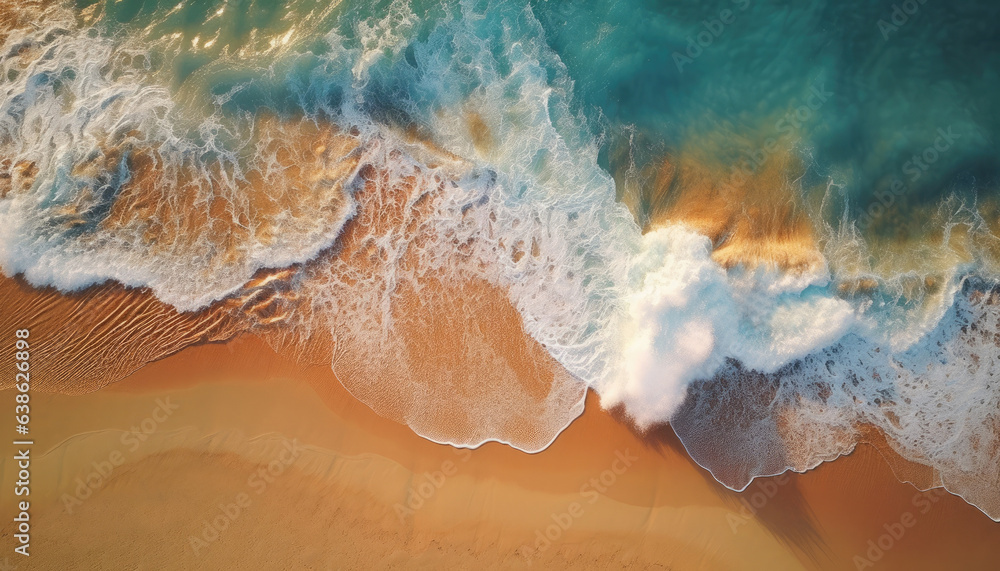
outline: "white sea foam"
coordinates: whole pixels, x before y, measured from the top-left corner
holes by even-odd
[[[373,165],[387,186],[408,184],[407,208],[428,200],[430,213],[414,229],[405,225],[370,234],[377,271],[359,274],[335,259],[325,275],[315,275],[308,294],[336,340],[353,337],[362,348],[354,362],[386,363],[398,358],[402,345],[394,336],[393,302],[401,287],[429,275],[482,279],[504,289],[523,319],[524,329],[568,370],[544,397],[490,392],[488,374],[476,377],[478,391],[449,392],[412,362],[376,387],[352,391],[378,410],[386,396],[406,404],[406,423],[428,438],[467,447],[496,439],[531,452],[543,449],[582,409],[583,385],[596,389],[606,407],[621,404],[641,427],[671,420],[691,454],[725,484],[741,489],[755,476],[810,467],[852,449],[862,422],[879,427],[903,456],[939,470],[941,481],[995,518],[1000,516],[998,465],[997,305],[960,291],[977,264],[949,260],[947,243],[932,252],[939,283],[916,298],[903,296],[890,275],[872,295],[844,296],[832,284],[867,273],[844,270],[846,258],[867,256],[860,239],[826,236],[828,266],[806,274],[786,274],[774,269],[724,269],[711,260],[709,239],[679,225],[642,234],[624,206],[616,202],[613,179],[597,165],[599,145],[573,101],[573,82],[529,9],[505,14],[463,5],[415,41],[410,36],[420,20],[400,2],[387,15],[355,26],[360,39],[352,43],[332,31],[321,64],[292,90],[315,115],[357,133],[360,165]],[[34,162],[39,172],[29,189],[0,199],[0,266],[7,275],[23,273],[31,283],[71,290],[110,279],[151,288],[158,297],[182,310],[193,310],[229,294],[260,268],[308,261],[334,242],[354,208],[350,194],[342,197],[350,207],[334,216],[276,214],[274,240],[249,232],[234,257],[221,257],[209,237],[194,236],[170,248],[142,242],[140,227],[108,231],[100,223],[128,175],[126,160],[112,161],[102,143],[116,139],[157,146],[166,178],[193,180],[200,198],[224,197],[238,213],[246,200],[237,182],[250,167],[266,172],[281,170],[274,156],[243,157],[260,149],[231,149],[242,133],[220,109],[243,88],[238,86],[214,99],[214,110],[199,129],[146,68],[147,49],[88,33],[65,14],[50,27],[8,39],[0,54],[0,128],[0,153],[12,163]],[[478,429],[455,434],[438,413],[452,407],[482,420]],[[429,144],[412,141],[383,119],[390,112],[403,115],[428,134]],[[294,68],[294,55],[268,68],[269,81],[283,81],[281,64]],[[487,17],[505,19],[496,36],[477,24]],[[36,55],[15,55],[14,41],[37,47]],[[468,118],[475,115],[489,133],[474,137]],[[158,199],[171,202],[180,188],[166,186]],[[483,363],[499,357],[478,346]],[[530,415],[531,430],[511,425]],[[335,369],[343,356],[333,347],[331,360]],[[214,160],[225,176],[210,177]]]
[[[999,312],[994,294],[980,295],[971,287],[968,294],[959,295],[935,329],[905,351],[897,352],[852,333],[766,377],[755,376],[728,365],[711,380],[693,384],[691,398],[674,418],[674,426],[695,458],[711,470],[719,481],[741,490],[757,475],[777,474],[789,468],[802,471],[852,450],[864,425],[875,425],[885,434],[890,445],[905,458],[933,467],[937,478],[922,485],[942,484],[982,509],[994,519],[1000,519],[1000,497],[995,493],[1000,483],[997,454],[1000,443],[1000,388],[996,381]],[[728,443],[720,450],[719,441]]]
[[[56,11],[46,27],[7,40],[0,63],[0,74],[10,79],[0,84],[0,154],[13,165],[33,164],[38,173],[30,187],[0,200],[0,266],[7,275],[22,274],[32,284],[75,290],[111,279],[129,286],[150,287],[158,297],[182,310],[195,310],[236,290],[261,267],[282,267],[311,258],[333,242],[351,212],[350,198],[323,186],[330,181],[315,180],[316,192],[330,192],[328,204],[347,203],[345,208],[296,216],[288,210],[274,217],[266,237],[247,226],[246,238],[230,252],[221,251],[217,230],[210,224],[194,229],[195,236],[177,220],[137,220],[132,224],[111,229],[101,226],[122,187],[133,177],[128,161],[132,152],[150,151],[162,176],[154,185],[156,202],[186,204],[203,211],[209,220],[212,200],[225,201],[224,215],[237,222],[249,210],[247,192],[239,188],[250,170],[257,170],[265,181],[274,186],[288,184],[273,156],[259,155],[247,164],[217,139],[232,136],[219,117],[204,118],[196,131],[165,87],[157,85],[148,71],[151,55],[146,46],[111,41],[74,26],[72,15]],[[174,243],[151,242],[143,237],[151,224],[174,229]]]
[[[348,387],[376,410],[407,409],[407,423],[418,433],[438,441],[469,447],[497,439],[531,452],[543,449],[582,410],[585,382],[604,375],[617,362],[616,321],[622,315],[618,296],[629,256],[641,237],[626,208],[615,202],[613,180],[596,165],[597,143],[587,135],[584,120],[570,108],[571,86],[565,68],[539,40],[541,28],[526,10],[510,23],[499,45],[490,46],[476,26],[481,17],[465,7],[430,30],[426,41],[414,44],[408,61],[398,46],[382,42],[373,56],[364,37],[359,49],[332,33],[328,68],[335,69],[363,59],[367,64],[354,70],[339,120],[361,131],[382,154],[370,156],[385,189],[414,184],[411,200],[434,212],[413,229],[408,222],[370,236],[379,249],[378,271],[359,274],[344,260],[335,260],[314,294],[338,339],[370,340],[368,352],[338,360],[334,370],[358,370],[403,354],[399,340],[393,338],[394,296],[401,287],[419,283],[423,276],[443,273],[456,283],[475,278],[501,287],[522,316],[524,329],[570,372],[559,374],[543,400],[523,394],[510,382],[511,394],[496,394],[471,374],[464,389],[443,392],[445,381],[422,374],[420,364],[364,375],[369,381],[386,383],[383,387]],[[424,128],[437,148],[465,160],[451,165],[441,153],[412,142],[368,118],[381,112],[372,96],[384,90],[383,82],[408,86],[393,102]],[[476,430],[456,433],[441,425],[442,409],[464,410],[481,421]],[[476,116],[488,132],[485,143],[470,136],[469,116]],[[527,432],[510,421],[523,416],[525,406],[537,407]],[[383,19],[357,28],[366,31],[394,25]],[[317,77],[310,89],[322,93],[326,78]],[[452,50],[470,55],[464,59],[451,57]],[[484,370],[492,357],[483,353]]]
[[[834,342],[849,331],[855,320],[855,310],[845,301],[831,296],[824,286],[830,281],[824,270],[811,275],[788,276],[779,270],[763,268],[749,271],[738,268],[727,272],[710,258],[711,244],[708,238],[678,225],[652,231],[643,237],[643,251],[634,261],[627,299],[629,314],[622,337],[626,345],[617,376],[597,386],[606,405],[623,404],[641,427],[669,420],[684,400],[689,382],[710,377],[731,357],[758,371],[771,372],[791,361]]]

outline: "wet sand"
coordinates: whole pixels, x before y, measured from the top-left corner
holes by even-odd
[[[743,494],[725,489],[689,459],[668,427],[642,438],[613,418],[590,394],[586,411],[547,450],[532,456],[493,442],[470,452],[428,442],[400,424],[379,417],[345,391],[327,366],[301,367],[281,357],[254,336],[242,336],[230,342],[191,347],[145,367],[118,383],[85,395],[34,394],[31,560],[10,559],[22,569],[159,568],[351,569],[356,568],[470,568],[837,569],[872,568],[854,557],[870,557],[876,569],[987,569],[1000,558],[1000,526],[960,499],[941,492],[922,492],[897,481],[879,453],[867,446],[807,473],[755,481]],[[2,465],[4,490],[13,487],[12,448],[6,445]],[[13,544],[11,523],[1,527],[4,545]],[[11,495],[5,492],[3,511],[12,513]]]

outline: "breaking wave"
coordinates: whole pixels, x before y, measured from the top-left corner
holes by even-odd
[[[621,406],[639,429],[670,421],[693,457],[727,486],[742,489],[756,476],[806,469],[850,451],[874,426],[900,456],[935,470],[934,480],[1000,520],[1000,388],[995,380],[1000,333],[992,257],[997,241],[976,204],[953,197],[940,200],[929,230],[903,264],[871,264],[870,242],[841,205],[839,174],[777,177],[753,193],[753,203],[685,190],[697,205],[736,200],[741,222],[731,228],[718,212],[675,207],[661,218],[638,215],[656,209],[622,197],[626,184],[643,184],[640,138],[628,130],[626,174],[611,169],[605,154],[617,134],[577,97],[573,78],[532,8],[511,2],[460,2],[431,7],[396,1],[372,8],[336,6],[319,13],[289,2],[298,24],[277,18],[242,36],[217,19],[200,35],[175,27],[175,11],[142,15],[140,24],[125,25],[109,3],[78,10],[57,4],[4,9],[0,81],[0,265],[5,275],[70,292],[109,281],[146,289],[181,312],[200,312],[252,291],[244,287],[262,271],[291,268],[288,299],[299,299],[293,310],[258,325],[287,345],[321,339],[326,358],[348,390],[379,413],[406,423],[424,437],[465,447],[496,439],[531,453],[544,449],[582,411],[585,391],[594,388],[606,408]],[[754,234],[762,202],[786,203],[788,195],[801,202],[794,222],[770,218],[769,227],[805,234],[810,263],[794,265],[719,251],[739,240],[766,244],[776,232]],[[783,151],[811,165],[808,147],[786,141]]]

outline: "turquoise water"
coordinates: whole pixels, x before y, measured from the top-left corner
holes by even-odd
[[[753,160],[769,138],[808,157],[817,180],[832,176],[851,217],[859,219],[898,178],[907,186],[892,199],[897,207],[928,208],[954,192],[969,201],[995,192],[997,177],[995,133],[1000,126],[998,23],[997,6],[979,1],[904,3],[884,2],[811,2],[793,6],[783,2],[717,0],[698,2],[540,2],[458,3],[415,2],[407,8],[413,17],[393,44],[394,56],[378,64],[365,90],[372,104],[396,122],[420,121],[404,107],[426,108],[477,89],[479,82],[472,72],[446,95],[413,92],[422,69],[414,67],[417,50],[440,50],[435,57],[451,57],[454,46],[428,44],[434,26],[464,10],[478,20],[470,31],[493,55],[505,73],[506,33],[551,47],[554,61],[543,63],[552,75],[564,65],[572,82],[573,112],[583,113],[592,135],[602,140],[600,166],[610,172],[627,169],[627,154],[615,150],[632,142],[632,161],[653,162],[667,153],[694,149],[735,167]],[[186,86],[217,95],[247,80],[254,84],[225,108],[232,113],[264,106],[280,113],[313,112],[320,98],[335,104],[341,90],[331,87],[303,99],[294,84],[314,86],[316,70],[332,78],[329,62],[315,58],[329,51],[322,37],[334,30],[348,48],[363,45],[357,23],[391,14],[392,2],[330,4],[321,2],[156,2],[148,0],[99,3],[104,34],[131,32],[157,42],[179,32],[177,48],[155,55],[175,90]],[[279,35],[294,28],[290,47],[279,56],[265,56],[265,35]],[[939,139],[939,129],[953,135],[925,160],[912,163]],[[871,229],[892,234],[892,218],[878,216]],[[243,57],[227,56],[241,48],[248,50]]]
[[[961,138],[955,148],[940,158],[906,196],[916,200],[936,200],[952,185],[989,192],[995,187],[997,150],[994,142],[1000,108],[995,95],[998,85],[997,9],[991,2],[924,2],[898,30],[880,31],[879,21],[892,23],[892,2],[769,2],[751,0],[686,3],[654,2],[643,3],[607,2],[588,3],[586,8],[547,2],[533,4],[550,42],[568,67],[591,118],[604,117],[610,129],[632,124],[668,149],[681,148],[707,137],[734,156],[750,155],[769,137],[799,140],[803,152],[810,152],[817,171],[835,174],[855,203],[863,203],[900,171],[908,159],[932,144],[939,128],[952,128]],[[711,30],[711,41],[699,53],[688,41]],[[812,87],[820,87],[829,100],[809,101]],[[795,109],[810,102],[819,108],[795,117]],[[732,23],[722,26],[718,16],[728,9]]]
[[[5,274],[69,291],[110,280],[145,288],[182,311],[195,311],[233,294],[259,270],[325,260],[296,278],[312,310],[300,323],[365,345],[372,363],[395,359],[393,308],[400,290],[432,275],[487,282],[504,290],[529,333],[569,372],[536,406],[531,430],[509,430],[512,402],[528,402],[528,392],[506,401],[434,392],[436,379],[414,368],[374,391],[418,402],[405,421],[422,436],[466,447],[497,439],[529,452],[543,449],[583,408],[581,385],[599,392],[605,407],[621,405],[640,429],[670,421],[694,457],[725,484],[741,490],[756,476],[807,469],[854,448],[862,425],[879,427],[900,455],[938,470],[943,483],[995,518],[1000,508],[997,448],[996,323],[998,171],[1000,4],[970,1],[784,3],[755,0],[684,2],[315,2],[109,0],[24,9],[23,24],[7,21],[0,61],[0,153],[5,185],[0,204],[0,264]],[[679,194],[705,220],[736,214],[751,245],[765,251],[783,230],[807,233],[808,264],[721,263],[714,257],[733,235],[709,236],[675,211]],[[363,273],[336,255],[348,225],[370,242],[372,270]],[[454,433],[434,419],[450,407],[483,417],[475,433]],[[409,187],[404,206],[425,216],[394,225],[384,220],[396,205],[378,199]],[[695,185],[687,177],[661,193],[656,179],[678,164],[702,174]],[[757,180],[752,202],[734,190],[745,177]]]

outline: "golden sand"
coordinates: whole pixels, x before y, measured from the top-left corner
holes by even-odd
[[[343,186],[356,170],[358,211],[331,248],[304,265],[260,271],[236,293],[198,312],[181,313],[159,300],[147,289],[130,289],[111,284],[64,296],[51,289],[34,290],[18,279],[0,278],[0,294],[19,310],[4,315],[0,324],[9,330],[31,323],[33,351],[39,358],[37,389],[70,393],[88,392],[115,382],[144,365],[195,343],[222,341],[249,329],[266,335],[273,346],[305,363],[329,363],[334,357],[350,391],[386,417],[420,427],[422,434],[477,443],[490,435],[538,449],[582,410],[583,386],[568,375],[537,342],[525,334],[520,316],[502,290],[476,274],[475,260],[466,262],[469,247],[434,233],[435,202],[445,190],[446,181],[436,177],[428,189],[420,170],[401,177],[368,163],[359,166],[357,141],[331,127],[305,121],[280,123],[266,117],[257,122],[254,155],[274,157],[276,171],[262,167],[249,173],[244,188],[213,179],[195,182],[168,172],[154,150],[138,150],[128,134],[108,142],[106,150],[77,167],[95,177],[128,151],[134,173],[101,223],[107,232],[123,232],[154,248],[180,248],[177,257],[204,247],[193,243],[208,234],[214,241],[210,249],[223,267],[231,264],[248,230],[265,243],[282,238],[268,224],[277,212],[326,213],[332,226],[346,209]],[[427,269],[421,252],[432,247],[451,251],[453,266],[470,270],[466,273]],[[392,292],[391,300],[345,309],[367,294],[378,295],[380,288]],[[526,246],[512,245],[512,255],[539,255]],[[403,255],[397,260],[385,249],[399,243]],[[539,427],[539,419],[553,418],[555,408],[557,426]],[[384,281],[398,273],[405,276],[396,283]],[[0,362],[12,366],[10,351]],[[80,213],[67,212],[68,222]]]
[[[0,297],[11,310],[0,312],[0,330],[4,335],[3,352],[0,356],[0,367],[8,371],[15,370],[14,330],[30,327],[31,381],[35,390],[66,393],[86,393],[117,381],[149,362],[163,357],[195,343],[217,341],[231,337],[246,326],[224,302],[198,313],[182,313],[155,298],[148,290],[129,289],[113,284],[93,287],[75,294],[63,294],[52,288],[34,289],[19,278],[0,277]],[[13,376],[4,375],[0,387],[11,388],[15,382]]]
[[[323,301],[299,307],[299,315],[310,325],[307,336],[301,330],[277,329],[268,335],[283,354],[306,355],[305,362],[332,363],[350,392],[383,416],[417,428],[421,433],[440,441],[477,443],[489,437],[536,449],[547,444],[560,428],[581,412],[584,387],[561,368],[540,344],[525,333],[521,317],[503,289],[476,275],[476,257],[469,255],[469,246],[435,234],[435,203],[444,191],[444,181],[425,189],[415,182],[420,173],[395,178],[364,164],[359,173],[364,182],[354,195],[360,207],[328,257],[308,263],[300,290],[303,297]],[[542,428],[540,419],[556,418],[557,426]],[[433,258],[445,268],[427,267],[429,258]]]
[[[917,521],[876,562],[885,569],[972,568],[1000,558],[1000,528],[972,506],[949,494],[921,493],[899,482],[871,446],[803,475],[757,481],[742,495],[724,488],[693,463],[668,427],[640,436],[601,408],[591,393],[586,411],[545,451],[531,456],[497,443],[462,452],[418,437],[401,422],[429,413],[431,423],[461,434],[484,428],[526,438],[535,429],[536,405],[560,389],[572,400],[568,374],[525,332],[519,315],[499,288],[477,279],[451,280],[429,271],[400,286],[391,308],[395,329],[391,347],[317,328],[294,332],[284,321],[291,303],[307,323],[314,307],[296,299],[288,282],[301,277],[305,291],[335,271],[344,284],[378,275],[382,252],[370,238],[395,227],[412,233],[415,248],[436,238],[420,233],[429,202],[411,199],[412,184],[383,185],[390,177],[362,164],[359,213],[332,249],[304,266],[260,272],[236,294],[197,313],[179,313],[145,291],[106,284],[72,295],[28,288],[20,279],[0,279],[0,296],[18,310],[0,314],[0,334],[30,324],[32,331],[32,436],[37,444],[32,470],[32,568],[497,568],[850,569],[907,512]],[[701,166],[683,160],[663,165],[643,201],[653,206],[652,224],[683,222],[713,238],[715,260],[726,266],[768,264],[795,271],[819,263],[816,241],[784,160],[775,158],[744,182],[724,185]],[[127,228],[153,218],[181,223],[167,233],[177,241],[231,212],[230,225],[212,231],[221,240],[247,221],[297,207],[289,202],[302,188],[279,189],[264,171],[248,182],[255,198],[247,204],[196,203],[194,190],[176,206],[156,199],[160,174],[150,157],[105,223]],[[343,178],[357,166],[351,137],[307,125],[281,126],[262,122],[259,145],[283,165],[314,165],[282,174],[284,182],[323,180],[329,193],[304,197],[336,218]],[[435,390],[516,412],[489,426],[477,410],[433,408]],[[0,182],[16,192],[31,165],[0,165],[12,175]],[[416,138],[410,143],[444,163],[461,161]],[[488,144],[488,129],[469,116],[467,127]],[[15,465],[3,460],[3,486],[10,490]],[[845,294],[864,293],[871,285],[861,280],[845,286]],[[167,243],[160,227],[147,226],[150,242]],[[10,402],[12,380],[4,376],[0,399]],[[527,244],[510,246],[512,256],[533,255]],[[0,367],[12,370],[10,345],[0,356]],[[11,543],[12,523],[0,526],[0,537]],[[233,256],[233,242],[219,242],[219,250]],[[399,266],[411,269],[418,262],[410,255]],[[343,387],[384,414],[378,416]]]
[[[29,568],[434,568],[601,568],[625,566],[659,569],[845,569],[906,512],[917,521],[877,562],[884,569],[983,568],[1000,555],[1000,529],[980,512],[953,496],[919,492],[895,480],[880,455],[866,448],[806,474],[757,482],[742,495],[725,489],[690,461],[668,428],[640,438],[590,401],[587,412],[544,452],[531,456],[496,443],[465,452],[420,439],[405,427],[382,418],[346,394],[327,367],[302,368],[274,354],[259,340],[244,336],[230,343],[197,346],[148,366],[122,382],[95,393],[74,396],[34,393],[34,435],[37,455],[32,468],[32,555]],[[127,432],[146,421],[165,398],[173,410],[136,446]],[[5,488],[13,476],[11,462],[3,465]],[[11,542],[12,524],[4,524],[0,537]],[[289,461],[291,438],[299,452]],[[123,460],[108,473],[108,462]],[[270,483],[259,475],[270,468]],[[236,516],[232,505],[244,499]]]

